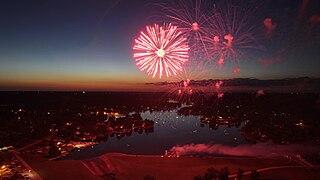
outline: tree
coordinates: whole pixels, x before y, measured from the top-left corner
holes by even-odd
[[[156,180],[156,178],[152,176],[148,175],[143,178],[145,180]]]
[[[237,174],[237,178],[240,180],[242,179],[244,171],[239,168],[238,169]]]
[[[20,174],[16,172],[15,173],[13,176],[12,175],[10,179],[13,180],[24,180],[24,177]]]
[[[3,154],[0,152],[0,165],[2,165],[3,164],[5,159]]]
[[[228,180],[229,179],[228,176],[230,172],[229,171],[227,167],[223,168],[222,167],[220,174],[220,180]]]
[[[194,177],[194,180],[203,180],[203,178],[199,175],[198,175]]]
[[[211,180],[216,179],[219,177],[219,171],[215,169],[212,167],[210,168],[208,168],[203,178],[203,179],[207,180]]]
[[[106,173],[108,174],[104,174],[103,176],[99,176],[101,177],[105,180],[116,180],[116,175],[113,173]]]
[[[59,149],[55,144],[54,141],[51,141],[49,147],[48,157],[51,158],[53,158],[61,155],[61,153]]]
[[[253,170],[251,171],[250,180],[260,180],[260,176],[259,172],[255,171],[257,170]]]

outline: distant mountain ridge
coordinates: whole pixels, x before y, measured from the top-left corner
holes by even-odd
[[[197,80],[190,80],[189,86],[209,86],[213,85],[217,82],[219,81],[223,81],[223,86],[246,86],[255,87],[276,86],[281,86],[302,85],[316,85],[320,86],[320,78],[300,77],[298,78],[290,78],[278,79],[262,80],[254,78],[243,78],[223,79],[217,79]],[[152,85],[163,86],[172,84],[183,83],[183,81],[173,82],[169,82],[165,81],[165,82],[150,83],[146,83],[146,85]]]
[[[320,93],[320,78],[300,77],[298,78],[291,78],[275,79],[263,80],[252,78],[245,78],[223,79],[218,79],[196,80],[190,80],[187,87],[193,88],[197,91],[198,88],[200,88],[200,91],[209,91],[207,92],[217,91],[215,84],[220,81],[223,83],[219,86],[219,92],[250,92],[255,91],[262,90],[270,92],[285,92],[290,93],[295,92],[318,93]],[[167,82],[147,83],[145,85],[160,87],[167,89],[180,89],[184,87],[184,81],[173,82],[169,82],[165,81]]]

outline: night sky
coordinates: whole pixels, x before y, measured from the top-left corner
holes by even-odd
[[[157,0],[79,0],[75,1],[39,0],[9,0],[0,2],[0,90],[90,90],[133,91],[149,89],[142,84],[149,82],[157,82],[167,80],[149,77],[146,72],[140,72],[135,64],[132,47],[135,39],[139,36],[140,32],[145,30],[145,26],[164,21],[161,15],[161,9],[154,4],[166,1]],[[280,0],[278,1],[270,1],[260,16],[265,18],[269,17],[273,19],[277,25],[278,34],[273,37],[272,41],[261,40],[267,47],[264,52],[259,52],[248,50],[247,55],[241,57],[234,63],[230,63],[221,69],[213,68],[212,73],[208,74],[203,78],[253,78],[266,79],[289,78],[306,76],[313,77],[320,77],[319,10],[320,4],[315,0]],[[240,73],[233,73],[234,68],[242,69]],[[278,49],[286,49],[280,55],[276,53]],[[306,6],[302,8],[303,2],[308,2]],[[311,21],[312,16],[319,19]],[[263,58],[269,60],[263,62]],[[260,25],[263,27],[263,20]]]

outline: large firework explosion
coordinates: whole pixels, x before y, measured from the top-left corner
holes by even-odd
[[[227,1],[222,1],[216,4],[215,8],[212,11],[211,18],[207,19],[210,26],[208,33],[205,40],[208,44],[207,46],[208,50],[211,54],[212,60],[219,66],[221,66],[227,62],[232,60],[237,62],[241,57],[245,55],[248,50],[262,50],[263,46],[259,42],[262,36],[261,30],[263,27],[263,16],[257,15],[259,11],[263,11],[263,5],[264,5],[262,1],[250,1],[250,2],[239,0],[240,1],[229,0],[225,0]]]
[[[153,76],[154,78],[157,74],[160,78],[165,75],[168,77],[174,75],[176,75],[178,71],[182,71],[182,65],[187,62],[189,57],[188,52],[189,48],[186,42],[186,37],[182,36],[181,32],[177,30],[177,27],[170,24],[162,26],[157,25],[151,26],[146,26],[146,33],[141,31],[141,35],[135,40],[135,44],[133,48],[136,51],[134,55],[135,60],[141,71],[146,70],[148,74]]]
[[[182,31],[183,35],[187,37],[188,44],[190,47],[190,54],[191,60],[200,60],[205,58],[209,58],[209,54],[207,51],[206,43],[204,41],[205,36],[206,36],[209,23],[208,22],[209,14],[208,9],[213,5],[209,1],[199,0],[176,0],[166,4],[167,3],[159,4],[164,16],[167,21],[171,22],[178,27],[180,31]],[[199,59],[200,54],[202,57]]]
[[[145,71],[153,77],[157,76],[162,77],[170,77],[165,86],[166,91],[179,97],[188,97],[197,92],[203,92],[208,90],[214,92],[218,98],[224,97],[220,90],[220,86],[210,85],[210,87],[198,86],[196,81],[203,80],[214,77],[217,73],[216,71],[227,70],[231,73],[238,74],[243,71],[239,68],[239,62],[254,61],[266,65],[284,61],[289,49],[294,49],[290,46],[300,45],[296,39],[291,37],[297,33],[289,33],[294,23],[287,21],[288,17],[281,18],[273,11],[269,11],[268,5],[275,6],[271,1],[255,0],[220,0],[216,1],[202,0],[174,0],[167,3],[156,4],[162,12],[160,23],[173,23],[165,26],[148,26],[146,33],[142,32],[133,49],[138,51],[133,55],[141,71]],[[309,29],[315,31],[317,23],[317,16],[312,12],[308,22]],[[301,11],[297,22],[306,22],[301,20],[305,13]],[[298,31],[301,35],[301,39],[308,39],[303,36],[303,31]],[[268,56],[264,55],[265,52]]]

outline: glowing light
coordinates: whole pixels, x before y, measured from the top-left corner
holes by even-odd
[[[196,31],[200,29],[198,23],[196,22],[195,21],[192,25],[192,30]]]
[[[162,49],[158,49],[157,54],[159,57],[163,58],[165,54],[165,51]]]
[[[218,65],[221,66],[224,64],[224,59],[221,57],[218,61]]]
[[[166,3],[159,3],[163,13],[163,17],[166,17],[165,21],[170,22],[174,25],[177,26],[180,31],[187,37],[188,45],[193,48],[189,51],[190,61],[199,61],[203,60],[198,57],[203,55],[205,59],[211,57],[207,50],[206,44],[203,38],[207,36],[208,25],[210,25],[206,22],[210,19],[209,14],[214,5],[214,4],[209,1],[199,0],[176,0]]]
[[[219,89],[223,83],[223,81],[219,81],[215,83],[216,90],[217,89]]]
[[[232,61],[237,61],[244,55],[248,53],[251,49],[259,50],[263,50],[263,46],[261,44],[260,38],[263,38],[257,30],[261,25],[262,14],[258,11],[263,10],[264,4],[260,1],[253,1],[252,4],[248,3],[244,0],[229,0],[227,1],[221,1],[217,2],[212,11],[207,21],[209,24],[206,35],[205,40],[207,49],[210,54],[211,59],[208,59],[213,62],[212,65],[218,64],[220,68],[222,63],[215,63],[222,57],[225,62]],[[265,23],[266,28],[271,27],[272,22],[267,19]]]
[[[240,73],[241,69],[240,71],[240,68],[236,68],[238,69],[234,69],[233,72],[236,73]]]
[[[215,36],[213,37],[213,41],[215,44],[219,43],[220,39],[219,36]]]
[[[222,98],[224,95],[224,93],[218,93],[217,96],[218,98]]]
[[[190,79],[187,79],[187,80],[183,82],[183,85],[184,87],[188,87],[190,83]]]
[[[264,91],[265,90],[260,89],[262,90],[258,90],[257,92],[257,96],[261,96],[265,94]]]
[[[275,24],[274,23],[271,18],[266,18],[264,21],[264,25],[267,31],[267,35],[270,39],[271,37],[271,33],[275,30],[277,25]]]
[[[232,42],[234,38],[231,34],[228,34],[224,36],[224,39],[228,40],[227,41],[227,43],[225,43],[227,47],[231,47],[232,46]]]
[[[141,31],[141,35],[135,40],[135,44],[133,48],[136,52],[133,56],[135,59],[137,65],[141,71],[145,71],[154,78],[157,74],[160,78],[165,75],[168,77],[177,74],[177,72],[182,70],[182,65],[188,61],[189,56],[188,54],[189,48],[187,44],[186,38],[182,36],[181,32],[177,30],[177,27],[170,24],[169,25],[163,26],[155,25],[146,27],[146,33]]]

